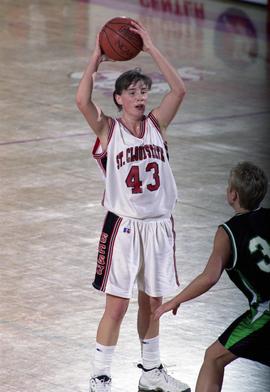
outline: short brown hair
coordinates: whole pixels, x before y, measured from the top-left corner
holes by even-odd
[[[249,210],[253,210],[259,207],[266,194],[268,186],[268,180],[266,175],[262,169],[251,162],[247,161],[242,161],[244,162],[239,162],[236,166],[231,169],[230,173],[229,182],[229,186],[233,189],[238,192],[240,204],[241,207]]]
[[[117,103],[115,96],[117,95],[121,95],[122,91],[127,89],[130,85],[135,84],[139,81],[142,81],[150,91],[152,84],[152,79],[148,76],[142,73],[140,68],[136,68],[131,70],[130,70],[123,73],[118,77],[115,83],[115,89],[113,94],[113,98],[115,103],[118,108],[119,112],[120,111],[122,110],[122,106]]]

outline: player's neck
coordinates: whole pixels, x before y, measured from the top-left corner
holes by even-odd
[[[235,214],[238,215],[244,214],[250,212],[250,210],[243,208],[238,205],[239,206],[234,206]]]
[[[250,212],[250,210],[245,208],[240,205],[240,198],[238,192],[231,190],[230,196],[229,198],[229,202],[231,206],[234,210],[236,215],[244,214]]]
[[[127,118],[124,114],[121,118],[122,123],[135,135],[139,135],[140,133],[140,129],[141,119],[137,119]]]

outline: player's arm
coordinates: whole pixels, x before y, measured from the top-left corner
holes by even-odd
[[[141,37],[143,41],[143,50],[149,53],[158,66],[170,88],[169,92],[164,96],[159,106],[152,111],[154,115],[158,121],[160,126],[163,133],[165,133],[167,127],[172,120],[176,114],[179,107],[185,95],[186,91],[184,83],[177,71],[172,66],[158,49],[153,43],[149,34],[145,28],[141,24],[137,23],[133,23],[134,29]]]
[[[162,314],[171,310],[176,314],[178,309],[181,304],[197,297],[208,291],[213,286],[217,283],[221,275],[230,259],[231,249],[229,237],[223,228],[219,227],[216,233],[213,246],[213,249],[206,266],[203,272],[196,277],[190,284],[171,300],[158,307],[155,313],[155,319],[159,319]]]
[[[97,35],[95,48],[90,58],[90,60],[84,72],[77,91],[76,100],[77,106],[84,116],[94,132],[99,138],[103,146],[106,146],[107,141],[108,127],[108,118],[97,105],[93,102],[92,97],[94,82],[95,75],[101,62],[107,59],[102,55],[99,43],[99,36]]]

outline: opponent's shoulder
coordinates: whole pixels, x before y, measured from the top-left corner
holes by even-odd
[[[241,214],[237,214],[230,218],[229,220],[219,226],[223,227],[228,234],[244,233],[260,231],[268,232],[269,234],[270,228],[270,209],[261,207],[258,208],[258,209],[250,211],[246,213]]]

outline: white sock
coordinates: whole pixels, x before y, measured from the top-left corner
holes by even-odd
[[[93,375],[95,376],[99,376],[104,375],[111,376],[111,365],[114,352],[116,346],[106,346],[102,345],[97,342],[96,341],[96,346],[94,355],[93,368]]]
[[[155,367],[159,367],[161,363],[160,359],[159,340],[159,336],[149,339],[145,339],[141,340],[142,357],[143,367],[146,369],[151,369]]]

